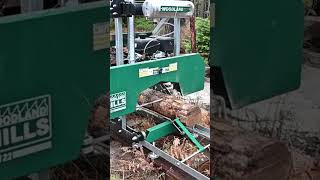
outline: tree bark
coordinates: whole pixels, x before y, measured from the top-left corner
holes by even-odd
[[[196,39],[196,33],[195,20],[195,16],[191,16],[193,17],[190,17],[190,23],[191,39],[191,45],[192,53],[196,53],[197,52]]]
[[[216,174],[224,180],[265,180],[269,179],[276,180],[288,180],[290,177],[290,173],[292,169],[292,159],[290,151],[285,144],[274,139],[263,137],[258,134],[240,129],[223,122],[217,122],[215,121],[211,123],[211,152],[214,160],[211,161],[213,167],[211,174]]]

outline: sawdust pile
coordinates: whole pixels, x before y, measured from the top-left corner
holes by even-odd
[[[162,174],[161,169],[154,166],[153,162],[148,160],[143,151],[130,147],[121,147],[121,145],[120,144],[116,142],[112,142],[112,145],[115,150],[111,155],[111,169],[110,167],[111,173],[111,179],[115,180],[120,179],[136,180],[140,179],[142,180],[148,178],[146,179],[155,180],[164,179]]]
[[[170,155],[180,161],[190,156],[197,151],[197,149],[194,144],[187,139],[185,137],[181,138],[175,136],[174,135],[173,140],[168,138],[163,142],[163,146],[162,149]],[[207,157],[205,154],[201,153],[186,161],[186,164],[194,169],[195,169],[207,176],[211,175],[210,174],[210,165],[209,160],[210,162],[210,157]]]

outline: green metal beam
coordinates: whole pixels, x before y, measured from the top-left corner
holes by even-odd
[[[199,143],[199,142],[190,132],[183,124],[179,119],[175,119],[175,121],[176,123],[187,136],[197,147],[200,152],[206,149]]]
[[[164,137],[177,131],[176,127],[175,127],[171,121],[167,121],[152,127],[148,129],[147,128],[146,135],[146,141],[151,142],[149,143],[153,142],[158,139]]]
[[[150,142],[151,143],[152,142],[175,132],[178,132],[178,129],[176,128],[180,128],[194,144],[198,149],[200,152],[206,149],[199,143],[199,142],[190,132],[183,124],[178,118],[173,121],[166,121],[162,123],[147,129],[146,134],[146,141]],[[178,126],[178,127],[173,124],[175,122]]]

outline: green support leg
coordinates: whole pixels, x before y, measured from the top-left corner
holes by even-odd
[[[206,149],[198,142],[198,141],[190,132],[182,123],[179,119],[176,119],[175,121],[180,128],[181,128],[183,132],[185,132],[189,139],[196,145],[200,152],[204,150]]]

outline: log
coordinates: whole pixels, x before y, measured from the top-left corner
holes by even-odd
[[[179,118],[181,122],[183,122],[187,126],[191,127],[196,124],[209,124],[208,119],[209,118],[204,118],[204,121],[202,121],[202,111],[200,107],[184,101],[174,96],[170,95],[157,91],[149,89],[141,93],[139,97],[138,104],[140,105],[156,101],[160,99],[162,99],[162,101],[150,104],[150,105],[145,106],[145,107],[158,113],[164,116],[168,117],[172,119]]]
[[[211,169],[211,174],[215,174],[223,180],[274,180],[286,180],[290,178],[290,173],[292,169],[292,156],[287,146],[283,143],[275,139],[263,137],[258,134],[244,130],[226,123],[227,122],[221,122],[213,121],[211,124],[211,143],[210,150],[212,154]]]

